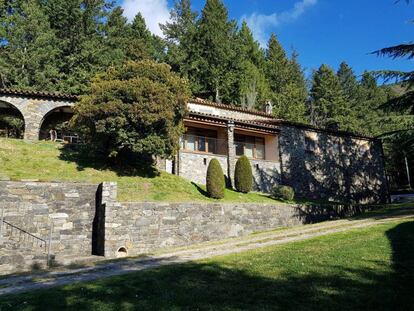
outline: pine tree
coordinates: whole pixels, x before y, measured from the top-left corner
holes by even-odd
[[[197,67],[196,78],[199,89],[197,91],[213,97],[216,102],[223,100],[230,103],[232,96],[228,93],[232,90],[231,86],[234,82],[236,77],[233,70],[235,55],[233,48],[235,37],[235,22],[228,21],[228,12],[221,0],[207,0],[202,12],[201,18],[198,23],[196,38],[196,49],[197,49],[195,62]]]
[[[175,0],[174,8],[170,11],[170,22],[168,22],[164,25],[160,25],[166,40],[168,48],[166,58],[167,62],[172,66],[173,70],[179,72],[182,76],[190,79],[192,76],[192,72],[194,68],[195,40],[197,13],[191,10],[191,0]]]
[[[63,77],[58,84],[59,91],[78,94],[86,90],[90,80],[96,73],[104,70],[104,66],[108,61],[102,58],[107,55],[103,52],[104,48],[104,44],[102,36],[104,32],[104,25],[111,7],[112,0],[98,0],[94,1],[78,0],[56,0],[52,1],[44,1],[43,8],[44,6],[50,24],[57,37],[58,41],[59,54],[57,58],[59,62],[59,70]]]
[[[348,125],[346,121],[346,118],[349,112],[349,107],[347,107],[346,101],[339,79],[331,68],[323,63],[318,70],[313,73],[312,80],[312,87],[310,92],[311,102],[311,122],[315,125],[325,127],[331,124],[332,122],[339,123],[341,129],[348,129]]]
[[[266,56],[266,77],[269,83],[271,92],[270,98],[274,105],[274,114],[278,117],[291,121],[306,122],[305,114],[306,110],[305,104],[307,97],[307,92],[305,79],[301,68],[297,60],[297,53],[294,52],[290,61],[283,48],[278,41],[276,36],[272,34],[269,40]]]
[[[1,78],[3,86],[11,86],[24,89],[47,90],[51,91],[56,90],[55,82],[59,80],[59,72],[57,66],[56,59],[59,51],[56,47],[57,41],[53,31],[51,29],[44,11],[36,0],[30,0],[26,1],[9,3],[8,13],[3,16],[3,21],[0,25],[0,41],[8,43],[0,47],[0,66],[2,69]]]
[[[239,60],[234,63],[239,66],[234,70],[236,70],[238,94],[241,106],[249,108],[257,108],[268,98],[269,92],[269,87],[263,70],[265,61],[263,51],[260,47],[258,42],[254,39],[253,35],[246,22],[243,22],[241,27],[237,35],[236,56]]]

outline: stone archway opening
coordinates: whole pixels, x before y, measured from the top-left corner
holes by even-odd
[[[47,113],[43,118],[39,132],[39,140],[51,140],[51,131],[55,131],[57,141],[68,142],[72,142],[77,138],[76,134],[72,133],[68,127],[68,123],[73,115],[73,108],[69,106],[65,106],[56,108]]]
[[[0,101],[0,137],[18,138],[20,139],[24,137],[25,123],[24,118],[21,112],[13,105],[6,102]]]

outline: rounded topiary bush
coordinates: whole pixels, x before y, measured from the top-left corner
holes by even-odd
[[[206,179],[206,183],[207,193],[209,197],[217,199],[221,199],[224,197],[225,181],[223,172],[220,164],[218,160],[216,159],[212,159],[209,164],[208,166]]]
[[[289,186],[279,185],[277,186],[275,186],[272,190],[272,195],[274,198],[286,200],[290,201],[294,199],[294,195],[295,195],[293,188]]]
[[[245,156],[244,155],[240,157],[236,163],[235,170],[235,186],[236,190],[243,193],[247,193],[251,191],[253,186],[253,179],[252,168],[249,159]]]

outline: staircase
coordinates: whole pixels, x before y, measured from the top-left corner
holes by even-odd
[[[47,241],[5,220],[0,220],[0,275],[16,271],[17,266],[19,271],[26,271],[46,266],[47,260]]]

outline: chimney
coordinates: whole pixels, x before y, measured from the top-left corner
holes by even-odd
[[[271,101],[267,101],[265,104],[265,112],[270,115],[272,115],[273,111],[273,107]]]

